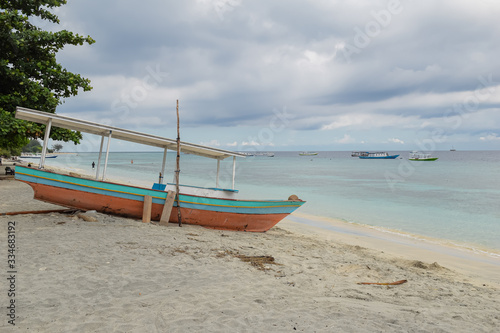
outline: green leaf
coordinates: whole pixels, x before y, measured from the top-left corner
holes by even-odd
[[[8,148],[12,150],[19,149],[31,139],[36,139],[43,135],[45,126],[15,119],[14,114],[17,106],[21,106],[54,113],[58,105],[63,104],[63,99],[76,95],[81,87],[84,92],[92,89],[89,80],[68,71],[56,61],[56,53],[67,45],[76,45],[91,44],[95,42],[90,36],[84,37],[66,30],[57,32],[45,31],[29,22],[28,17],[34,17],[54,23],[59,23],[59,19],[51,10],[66,4],[66,0],[43,0],[39,1],[0,1],[0,143],[0,147]],[[58,128],[51,131],[51,138],[60,141],[71,141],[77,144],[82,138],[81,133]]]

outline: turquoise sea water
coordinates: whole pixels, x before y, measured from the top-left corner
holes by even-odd
[[[469,246],[500,250],[500,151],[439,151],[432,154],[440,159],[433,162],[414,162],[408,160],[408,152],[390,152],[402,155],[396,160],[363,160],[349,156],[352,152],[321,152],[316,156],[299,156],[298,152],[275,152],[275,157],[258,156],[236,159],[236,189],[240,190],[240,198],[267,199],[286,199],[291,193],[308,202],[297,211],[309,215],[322,216],[403,233],[435,238]],[[107,171],[107,178],[143,185],[150,185],[158,180],[162,162],[162,152],[110,153]],[[190,155],[181,155],[181,184],[215,187],[217,161]],[[92,174],[91,162],[97,163],[98,153],[80,153],[76,154],[59,155],[57,159],[47,159],[45,164]],[[233,163],[231,158],[221,162],[220,187],[231,187]],[[175,162],[175,153],[168,153],[165,181],[172,181]]]

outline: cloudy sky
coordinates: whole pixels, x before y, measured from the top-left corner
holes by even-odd
[[[94,89],[67,100],[57,111],[61,114],[172,138],[176,137],[176,99],[180,100],[181,140],[233,150],[441,150],[500,149],[500,2],[493,0],[400,0],[367,0],[347,1],[325,0],[146,0],[142,1],[120,0],[69,0],[68,4],[56,10],[61,22],[58,29],[65,29],[93,37],[97,42],[90,46],[68,47],[57,56],[67,69],[90,79]]]

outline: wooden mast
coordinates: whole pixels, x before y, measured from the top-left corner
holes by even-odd
[[[176,168],[176,194],[177,206],[178,220],[179,226],[182,226],[181,212],[180,208],[179,191],[179,185],[180,163],[180,137],[179,106],[179,101],[177,100],[177,147]]]

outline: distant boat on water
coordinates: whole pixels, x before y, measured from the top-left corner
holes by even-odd
[[[248,157],[259,156],[273,157],[276,155],[272,152],[257,152],[253,153],[247,152],[240,152],[240,154],[241,154]]]
[[[412,151],[414,152],[410,153],[409,160],[414,161],[434,161],[438,159],[437,157],[430,156],[432,155],[416,151]]]
[[[23,154],[25,155],[21,155],[20,158],[28,158],[39,159],[41,158],[41,154]],[[56,155],[48,155],[44,157],[47,159],[48,158],[55,158],[58,156]]]
[[[368,152],[357,151],[353,151],[351,154],[352,157],[358,157],[362,155],[363,154],[368,154]]]
[[[316,152],[300,152],[299,155],[302,156],[314,156],[319,154]]]
[[[272,152],[263,152],[259,153],[255,153],[254,155],[256,156],[260,156],[273,157],[276,155]]]
[[[452,151],[456,151],[456,149],[452,146],[453,147],[449,150]]]
[[[358,157],[361,159],[396,159],[399,155],[400,154],[394,155],[390,155],[386,152],[362,152]]]

